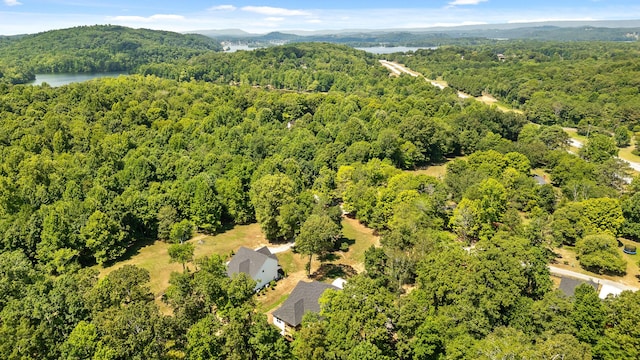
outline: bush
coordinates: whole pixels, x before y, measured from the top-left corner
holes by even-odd
[[[340,246],[340,250],[344,252],[347,252],[349,249],[349,244],[346,242],[342,242]]]

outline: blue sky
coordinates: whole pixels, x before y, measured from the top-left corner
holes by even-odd
[[[257,0],[249,1],[157,0],[153,1],[119,0],[102,1],[92,0],[0,0],[0,34],[7,35],[37,32],[82,25],[111,24],[185,32],[194,30],[225,29],[234,28],[256,33],[287,30],[374,29],[405,28],[559,20],[621,20],[640,19],[640,1],[636,0],[429,0],[422,1],[382,0],[352,1],[347,0],[301,1],[283,0],[261,1]]]

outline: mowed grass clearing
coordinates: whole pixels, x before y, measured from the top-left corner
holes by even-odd
[[[169,243],[161,241],[156,241],[138,249],[128,258],[107,267],[98,267],[100,279],[113,271],[126,265],[133,265],[148,270],[150,274],[149,288],[154,295],[158,305],[164,313],[172,312],[160,299],[168,287],[171,272],[182,272],[182,265],[178,263],[170,263],[168,252]],[[187,241],[195,245],[194,257],[198,258],[217,254],[226,259],[242,245],[252,249],[269,244],[265,238],[258,224],[237,226],[223,233],[211,236],[199,234]],[[295,254],[291,250],[277,254],[281,266],[288,277],[278,282],[275,290],[269,290],[264,294],[258,297],[259,310],[263,312],[270,312],[282,303],[300,280],[311,281],[307,277],[304,269],[308,257],[299,254]],[[379,246],[379,237],[370,229],[361,224],[356,219],[344,218],[342,222],[343,226],[343,236],[352,242],[347,252],[337,251],[333,260],[325,263],[349,265],[359,272],[364,271],[364,251],[372,245]],[[312,267],[312,271],[317,270],[322,263],[314,256]],[[194,269],[193,264],[187,264],[190,269]]]
[[[636,147],[636,143],[635,136],[633,136],[632,135],[630,144],[628,147],[622,148],[619,151],[619,152],[618,156],[623,159],[633,162],[635,162],[640,163],[640,156],[638,156],[632,153],[632,152]]]
[[[444,162],[440,164],[432,165],[422,168],[414,170],[405,170],[405,172],[418,175],[426,175],[434,177],[439,179],[443,179],[446,174],[446,167],[448,163],[456,159],[466,159],[466,156],[458,156],[460,157],[448,158]]]
[[[165,292],[169,285],[170,273],[175,272],[182,272],[182,265],[178,263],[170,263],[170,258],[168,254],[168,248],[170,244],[162,241],[156,241],[139,249],[129,258],[107,267],[99,267],[99,278],[104,277],[113,271],[126,265],[133,265],[148,270],[150,274],[149,288],[154,295],[158,304],[162,309],[166,310],[160,300],[161,296]],[[217,254],[225,258],[242,246],[253,248],[268,244],[261,231],[259,224],[237,226],[223,233],[212,236],[199,234],[187,242],[195,244],[194,257],[198,258]],[[192,263],[189,267],[193,269]]]

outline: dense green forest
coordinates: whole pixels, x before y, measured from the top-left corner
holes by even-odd
[[[25,83],[34,79],[35,73],[42,73],[132,71],[142,64],[170,61],[189,58],[206,52],[220,50],[221,46],[218,42],[201,35],[186,35],[165,31],[155,31],[143,29],[133,29],[120,26],[103,25],[72,28],[16,37],[0,37],[0,82],[7,82],[16,84]]]
[[[636,105],[639,101],[640,70],[639,65],[640,46],[637,42],[625,43],[601,42],[562,42],[510,41],[474,47],[442,47],[436,50],[419,50],[411,57],[396,57],[412,68],[432,78],[441,77],[454,87],[476,96],[486,92],[515,107],[525,110],[529,121],[546,125],[559,124],[571,127],[592,125],[599,126],[611,131],[620,126],[626,126],[631,130],[640,125],[640,113]],[[504,61],[498,58],[498,54],[504,55]]]
[[[417,76],[391,77],[372,54],[331,44],[298,44],[231,54],[208,53],[169,62],[140,58],[140,74],[53,87],[4,84],[0,89],[0,357],[6,359],[494,359],[637,359],[640,354],[640,293],[627,292],[601,300],[593,287],[582,285],[571,298],[554,289],[547,264],[555,258],[554,250],[563,246],[575,248],[583,268],[606,275],[624,274],[629,267],[618,251],[617,236],[640,240],[640,184],[624,163],[614,157],[618,150],[608,134],[593,136],[579,154],[568,153],[568,136],[559,125],[565,121],[535,121],[529,98],[515,102],[525,113],[504,112],[471,99],[461,99],[451,87],[441,91]],[[191,228],[203,233],[218,233],[237,225],[258,222],[270,242],[296,240],[302,253],[314,254],[314,228],[336,230],[341,206],[346,212],[381,234],[381,247],[370,247],[364,255],[364,272],[349,279],[344,291],[326,292],[319,316],[308,315],[290,343],[256,309],[253,280],[245,276],[227,278],[223,253],[195,260],[196,269],[173,273],[163,299],[170,312],[161,312],[148,287],[149,272],[127,265],[99,279],[96,266],[118,262],[127,251],[149,240],[181,243]],[[483,77],[488,90],[504,68],[525,79],[553,64],[553,54],[530,69],[495,60],[494,49],[444,48],[397,58],[429,75],[455,73],[461,52]],[[588,44],[566,46],[562,55],[581,79],[611,64],[611,57],[582,59]],[[601,74],[614,83],[606,90],[576,84],[576,92],[606,92],[614,109],[622,109],[625,90],[636,78]],[[499,50],[506,55],[560,48],[556,43],[513,43]],[[595,43],[590,46],[621,54],[631,70],[633,45]],[[445,175],[439,179],[413,170],[448,161]],[[554,82],[532,93],[562,94],[567,81]],[[530,174],[534,168],[549,175],[550,184],[538,184]],[[576,96],[571,100],[583,107],[594,106],[594,101]],[[576,115],[577,125],[587,116]]]

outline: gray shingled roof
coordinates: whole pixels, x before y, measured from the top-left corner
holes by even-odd
[[[264,246],[260,248],[255,250],[257,252],[268,256],[272,258],[277,260],[277,259],[276,255],[271,253],[267,246]]]
[[[539,175],[534,175],[533,177],[537,184],[539,185],[543,185],[547,184],[547,182],[545,178]]]
[[[300,281],[298,283],[282,306],[273,312],[273,316],[278,318],[284,321],[291,326],[296,327],[301,323],[303,315],[307,312],[313,312],[318,313],[320,309],[318,301],[325,290],[330,289],[340,290],[337,287],[327,284],[315,281],[311,282],[306,282]]]
[[[267,259],[272,258],[277,260],[277,257],[269,252],[268,248],[264,247],[256,251],[241,246],[227,265],[227,273],[229,277],[236,273],[243,272],[255,279],[258,273]]]
[[[573,296],[575,292],[575,288],[581,284],[585,283],[593,287],[597,292],[600,285],[592,281],[588,281],[582,280],[566,277],[561,277],[561,281],[559,287],[559,288],[565,295],[569,296]]]

